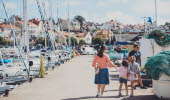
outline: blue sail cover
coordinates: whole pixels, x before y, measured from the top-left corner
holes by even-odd
[[[11,60],[7,59],[1,59],[0,62],[1,65],[3,61],[3,63],[8,63],[13,62]]]

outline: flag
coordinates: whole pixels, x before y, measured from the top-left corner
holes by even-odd
[[[148,21],[146,22],[150,22],[152,25],[152,18],[150,17],[148,17]]]

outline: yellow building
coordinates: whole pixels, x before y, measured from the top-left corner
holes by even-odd
[[[110,35],[111,37],[111,32],[110,34],[109,30],[99,30],[94,33],[96,33],[95,37],[98,37],[105,40],[108,39],[109,39]]]

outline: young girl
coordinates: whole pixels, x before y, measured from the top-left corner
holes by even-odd
[[[123,83],[124,83],[126,90],[126,95],[128,95],[128,88],[127,84],[128,70],[128,61],[124,60],[122,62],[122,66],[120,68],[116,68],[116,69],[119,73],[119,80],[120,84],[119,88],[119,92],[118,96],[122,96],[121,92]]]
[[[132,55],[129,59],[129,77],[128,78],[131,82],[131,92],[130,96],[133,96],[134,94],[134,85],[135,81],[139,80],[137,78],[137,74],[141,73],[140,72],[140,68],[139,64],[135,62],[136,60],[137,59],[133,56]]]

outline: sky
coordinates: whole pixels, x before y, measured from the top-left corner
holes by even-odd
[[[72,20],[76,15],[80,15],[82,16],[88,21],[94,22],[101,23],[112,20],[116,20],[124,24],[143,24],[144,22],[144,18],[142,17],[152,17],[152,20],[155,20],[155,0],[70,0],[69,15],[69,16]],[[56,21],[57,19],[57,7],[58,9],[58,15],[60,18],[67,19],[68,17],[68,0],[56,0],[52,0],[52,5],[49,5],[49,0],[38,0],[41,1],[45,4],[45,8],[48,18],[49,16],[49,9],[52,9],[52,16]],[[170,22],[170,0],[156,0],[157,1],[158,25],[163,24],[166,22]],[[22,4],[23,0],[3,0],[4,2],[9,16],[16,14],[22,17],[23,15],[23,10]],[[40,20],[40,14],[37,7],[36,0],[27,0],[28,2],[28,18],[39,18]],[[2,3],[0,0],[0,18],[6,18],[3,7],[2,8]]]

